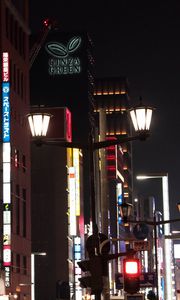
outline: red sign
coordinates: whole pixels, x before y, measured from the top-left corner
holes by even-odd
[[[3,52],[2,55],[2,81],[4,82],[8,82],[9,80],[9,53],[7,52]]]
[[[4,245],[3,248],[3,265],[6,266],[10,266],[11,264],[11,249],[10,245]]]

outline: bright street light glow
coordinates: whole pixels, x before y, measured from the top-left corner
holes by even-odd
[[[169,300],[173,298],[173,288],[172,279],[173,273],[171,269],[172,251],[172,243],[170,239],[164,239],[164,252],[165,270],[164,268],[165,274],[165,299]],[[169,198],[168,177],[168,173],[153,173],[151,174],[143,174],[136,176],[136,179],[140,180],[153,179],[161,179],[162,190],[163,202],[163,216],[164,220],[169,220],[170,218],[169,205]],[[170,235],[170,224],[168,223],[164,225],[164,235],[166,236]]]
[[[137,175],[136,178],[138,180],[143,180],[157,178],[161,178],[166,175]]]

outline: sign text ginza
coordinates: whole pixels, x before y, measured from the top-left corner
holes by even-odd
[[[77,51],[80,46],[82,41],[80,37],[73,37],[68,41],[67,45],[57,42],[50,42],[46,44],[45,48],[49,55],[51,56],[48,61],[48,71],[50,75],[64,75],[79,74],[81,71],[81,61],[79,57],[77,56],[71,55],[73,54]]]

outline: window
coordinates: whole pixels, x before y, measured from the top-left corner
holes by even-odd
[[[22,157],[22,165],[23,171],[25,174],[26,170],[26,157],[24,154]]]
[[[18,183],[16,186],[16,234],[18,234],[19,236],[20,232],[20,191]]]
[[[13,21],[13,17],[14,16],[10,15],[10,41],[13,45],[13,33],[14,27],[13,29],[14,21],[13,23],[14,19]]]
[[[23,256],[23,274],[26,275],[27,273],[27,260],[26,256]]]
[[[22,46],[22,41],[23,43],[22,38],[22,30],[20,26],[19,29],[19,52],[21,56],[23,52],[21,51],[23,51]]]
[[[18,253],[16,256],[16,273],[20,273],[20,256]]]
[[[14,154],[14,166],[17,168],[19,168],[19,150],[15,149]]]
[[[17,21],[15,21],[14,32],[14,37],[15,49],[17,49],[18,45],[18,26]]]
[[[21,73],[20,84],[20,95],[23,100],[24,92],[24,80],[23,73]]]
[[[18,67],[17,72],[17,93],[20,94],[20,71]]]
[[[22,204],[22,233],[23,237],[26,237],[26,189],[23,189],[22,192],[23,199],[21,200],[23,201]]]
[[[9,38],[9,12],[7,8],[6,9],[5,15],[5,19],[6,33],[6,37]]]
[[[14,63],[13,70],[13,79],[14,87],[14,91],[16,91],[16,66]]]

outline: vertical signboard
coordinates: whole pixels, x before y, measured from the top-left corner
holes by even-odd
[[[71,236],[75,236],[76,234],[76,185],[75,172],[75,168],[73,167],[69,167],[69,195],[70,205],[69,209],[70,217],[70,234]]]
[[[81,249],[81,238],[77,236],[74,239],[74,257],[75,267],[74,271],[75,293],[75,299],[82,299],[82,289],[79,284],[79,280],[78,280],[81,276],[81,270],[77,263],[77,262],[81,260],[81,254],[82,256]]]
[[[75,169],[75,197],[76,205],[75,203],[76,207],[76,216],[80,216],[80,175],[79,160],[79,156],[80,154],[79,149],[73,149],[73,165]]]
[[[3,153],[2,157],[3,161],[3,242],[2,240],[3,246],[3,264],[5,272],[5,286],[10,288],[10,278],[11,256],[11,182],[11,156],[10,133],[10,93],[9,70],[9,56],[8,52],[3,52],[2,55],[2,131]]]

